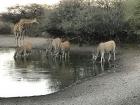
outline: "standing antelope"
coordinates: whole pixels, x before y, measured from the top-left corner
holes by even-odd
[[[53,53],[57,58],[59,56],[61,49],[61,39],[60,38],[56,38],[52,40],[52,45]]]
[[[53,49],[52,43],[53,39],[52,38],[48,38],[46,41],[47,46],[46,47],[46,54],[51,54],[52,56],[52,47]]]
[[[61,43],[61,47],[62,57],[66,59],[68,56],[69,58],[70,46],[70,42],[69,41],[65,41]]]
[[[38,25],[38,22],[36,18],[34,19],[22,19],[17,23],[15,25],[13,30],[14,32],[16,43],[17,46],[20,46],[21,44],[21,39],[23,42],[24,44],[24,37],[26,33],[27,35],[27,32],[30,28],[32,25],[32,24],[37,23]],[[18,44],[18,40],[20,40],[20,45]]]
[[[97,53],[96,57],[93,53],[93,59],[95,59],[96,60],[100,52],[101,56],[101,64],[104,59],[105,62],[104,54],[107,53],[109,54],[108,61],[110,61],[111,56],[111,52],[113,52],[114,56],[114,60],[116,60],[115,55],[115,51],[116,45],[114,41],[113,40],[105,42],[104,43],[100,43],[97,48]]]

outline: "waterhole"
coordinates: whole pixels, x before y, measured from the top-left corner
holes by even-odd
[[[1,48],[0,51],[0,97],[19,97],[28,96],[45,95],[60,91],[60,90],[64,89],[69,86],[78,81],[82,81],[83,79],[93,77],[99,75],[106,72],[113,72],[117,66],[115,63],[111,62],[111,64],[109,63],[105,63],[105,64],[101,66],[101,64],[97,62],[93,64],[93,62],[91,59],[91,53],[89,52],[71,52],[70,57],[69,59],[63,60],[57,59],[53,59],[41,53],[36,52],[27,59],[28,58],[16,59],[16,61],[13,57],[15,52],[15,49],[9,48]]]

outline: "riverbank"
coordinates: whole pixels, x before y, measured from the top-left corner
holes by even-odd
[[[15,48],[16,46],[16,42],[14,36],[9,35],[11,36],[4,36],[0,35],[0,47],[3,48],[8,48],[6,47]],[[38,48],[40,46],[44,45],[46,43],[46,39],[44,38],[39,38],[31,37],[27,37],[26,36],[25,41],[29,41],[32,42],[34,48]]]
[[[140,68],[139,64],[140,60],[140,50],[136,48],[132,47],[131,48],[126,50],[127,54],[124,52],[118,55],[117,54],[117,59],[116,63],[119,62],[123,65],[116,67],[115,66],[114,70],[109,73],[104,73],[95,77],[90,78],[74,84],[72,86],[60,91],[61,92],[54,93],[49,95],[41,96],[28,97],[16,98],[1,98],[0,101],[0,105],[140,105],[140,82],[139,84],[140,76]],[[10,36],[11,37],[0,37],[0,47],[14,47],[14,38]],[[35,45],[41,46],[47,40],[40,38],[33,38],[32,41]],[[92,51],[92,49],[90,46],[89,48],[85,47],[78,48],[78,49],[73,47],[73,51],[75,49],[82,51],[88,50]],[[134,52],[133,48],[134,49],[136,50]]]
[[[25,40],[25,42],[28,41],[32,42],[33,48],[36,49],[45,49],[47,45],[47,38],[39,37],[26,37]],[[0,48],[16,48],[16,44],[14,36],[9,35],[11,36],[4,36],[0,35]],[[94,48],[93,48],[90,46],[84,46],[81,48],[82,47],[78,47],[78,45],[72,45],[72,49],[70,50],[75,51],[79,51],[84,52],[82,51],[86,52],[85,51],[91,52]]]

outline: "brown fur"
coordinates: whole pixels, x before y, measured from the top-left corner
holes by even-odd
[[[21,56],[29,56],[27,55],[31,54],[32,48],[32,43],[30,42],[26,42],[25,44],[19,47],[17,47],[16,51],[14,56],[16,57]]]
[[[111,41],[103,42],[105,43],[100,43],[97,48],[97,55],[95,59],[96,60],[100,52],[101,56],[101,63],[103,59],[104,61],[105,59],[104,58],[104,54],[107,53],[109,54],[108,62],[110,60],[111,56],[110,52],[113,52],[114,54],[114,61],[116,59],[115,56],[115,51],[116,45],[114,41],[112,39]]]
[[[52,40],[52,45],[54,54],[57,56],[59,55],[61,48],[61,39],[60,38],[56,38]]]
[[[69,57],[70,47],[70,42],[68,41],[64,41],[66,42],[62,42],[61,45],[62,57],[66,57],[64,58]]]

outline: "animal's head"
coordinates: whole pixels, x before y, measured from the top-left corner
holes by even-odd
[[[19,55],[23,55],[24,51],[24,47],[22,46],[21,45],[18,49],[18,53]]]
[[[96,52],[94,51],[92,51],[92,60],[96,60],[97,58]]]
[[[23,53],[23,49],[21,45],[19,48],[19,45],[16,49],[14,56],[14,58],[21,56]]]

